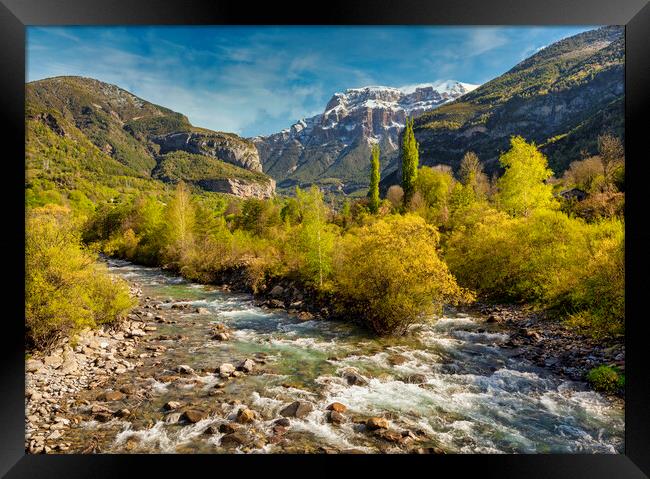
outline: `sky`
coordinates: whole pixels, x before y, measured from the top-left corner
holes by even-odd
[[[27,81],[62,75],[80,75],[115,84],[146,100],[185,114],[195,126],[236,133],[245,137],[274,133],[290,126],[299,119],[322,113],[327,102],[335,92],[370,85],[401,86],[447,80],[481,84],[507,71],[522,60],[555,41],[594,28],[590,26],[515,27],[371,26],[292,27],[260,26],[163,26],[101,27],[27,27]]]

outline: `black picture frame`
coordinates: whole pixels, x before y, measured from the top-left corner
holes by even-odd
[[[177,0],[103,0],[0,0],[0,115],[3,121],[2,167],[6,175],[2,182],[3,228],[0,238],[5,263],[12,268],[5,272],[6,284],[4,306],[0,404],[0,473],[9,478],[28,477],[131,477],[141,467],[149,475],[251,473],[254,466],[258,473],[304,474],[349,472],[350,466],[361,467],[364,475],[395,466],[398,475],[405,473],[434,475],[461,474],[471,469],[474,476],[508,478],[643,478],[650,474],[650,357],[644,350],[644,280],[650,268],[649,254],[650,236],[644,186],[650,169],[642,119],[650,105],[650,8],[647,0],[488,0],[421,1],[413,0],[383,0],[308,2],[264,2]],[[24,281],[24,204],[23,199],[24,145],[25,27],[29,25],[132,25],[137,24],[375,24],[550,25],[626,25],[626,213],[626,422],[624,455],[519,455],[367,456],[121,455],[28,455],[24,449],[24,325],[17,319],[24,314]]]

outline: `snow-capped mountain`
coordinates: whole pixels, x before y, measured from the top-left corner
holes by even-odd
[[[280,187],[324,181],[348,185],[345,190],[353,190],[366,184],[368,180],[370,144],[379,143],[383,158],[390,156],[398,147],[399,136],[407,117],[414,117],[455,99],[479,86],[450,80],[426,84],[410,85],[399,88],[380,86],[370,86],[349,89],[343,92],[334,94],[325,107],[324,112],[309,118],[302,119],[290,127],[278,133],[263,137],[256,137],[252,139],[258,149],[265,172],[280,181]]]

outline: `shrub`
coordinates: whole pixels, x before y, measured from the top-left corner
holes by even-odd
[[[94,257],[82,248],[77,226],[73,222],[67,209],[51,205],[44,208],[38,208],[30,211],[26,222],[26,341],[28,347],[45,348],[58,338],[71,335],[85,327],[92,327],[115,320],[133,305],[125,282],[109,276],[105,266],[97,264]]]
[[[602,365],[590,370],[587,375],[587,380],[595,390],[612,394],[624,388],[625,384],[625,376],[616,368],[604,365]]]
[[[352,230],[343,237],[337,250],[334,266],[334,291],[337,302],[336,309],[341,314],[357,320],[379,334],[403,334],[411,324],[441,310],[442,305],[446,303],[455,304],[472,299],[472,294],[458,286],[443,261],[439,258],[437,248],[439,235],[435,228],[426,224],[423,218],[409,214],[404,216],[392,216]]]

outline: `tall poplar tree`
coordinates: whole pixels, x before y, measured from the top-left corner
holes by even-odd
[[[379,159],[380,155],[380,150],[379,146],[375,144],[372,148],[371,155],[371,169],[370,184],[368,193],[369,203],[369,209],[372,214],[376,214],[378,212],[380,199],[379,194],[380,170],[380,163]]]
[[[405,127],[402,136],[400,157],[402,164],[402,188],[404,192],[404,204],[409,205],[415,191],[415,181],[417,177],[417,173],[419,161],[418,147],[413,130],[413,119],[407,119]]]

